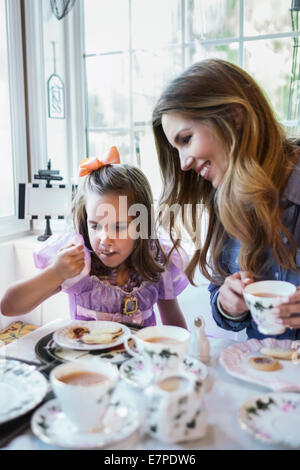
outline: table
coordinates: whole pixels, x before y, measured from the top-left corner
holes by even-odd
[[[108,448],[110,450],[246,450],[268,450],[277,449],[277,447],[261,443],[245,431],[241,430],[237,417],[237,410],[247,400],[267,392],[265,388],[239,380],[229,375],[219,363],[219,356],[222,349],[233,343],[229,339],[209,338],[211,349],[211,360],[209,366],[209,375],[206,386],[207,391],[205,399],[209,417],[209,423],[206,435],[203,439],[176,444],[168,444],[157,440],[147,435],[141,435],[140,429],[128,438]],[[69,321],[60,319],[51,322],[8,345],[1,348],[0,353],[23,359],[38,361],[33,349],[39,339],[65,325]],[[16,450],[55,450],[60,448],[47,445],[41,441],[29,430],[15,438],[3,449]],[[137,406],[138,410],[142,414],[143,404],[143,398],[142,393],[121,380],[118,386],[121,393],[125,393]]]

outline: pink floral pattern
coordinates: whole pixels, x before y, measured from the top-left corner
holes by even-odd
[[[232,344],[232,345],[222,351],[220,357],[220,362],[229,374],[246,381],[256,383],[264,386],[275,391],[300,391],[300,380],[297,379],[300,375],[300,364],[292,364],[295,368],[295,374],[292,374],[291,379],[284,379],[282,375],[276,371],[272,372],[265,373],[261,371],[250,370],[247,363],[248,358],[255,353],[259,353],[260,349],[264,347],[290,349],[295,349],[295,341],[289,339],[283,340],[279,340],[272,338],[268,338],[261,340],[255,339],[251,339],[245,342]]]

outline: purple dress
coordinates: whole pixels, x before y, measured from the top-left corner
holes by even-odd
[[[185,289],[189,282],[183,271],[187,261],[183,252],[181,257],[177,252],[173,252],[158,282],[142,281],[141,285],[133,288],[129,293],[118,286],[110,284],[108,280],[100,280],[97,276],[88,274],[90,267],[89,252],[85,247],[86,268],[80,275],[65,281],[61,289],[69,295],[71,318],[85,321],[92,320],[106,320],[124,323],[133,323],[145,326],[151,326],[156,324],[155,315],[153,307],[159,299],[167,300],[174,299]],[[72,242],[75,237],[77,242],[83,243],[83,238],[77,234],[65,234],[59,237],[50,237],[40,250],[33,255],[37,267],[44,268],[48,265],[61,247]],[[169,253],[170,247],[165,240],[159,240],[165,253]]]

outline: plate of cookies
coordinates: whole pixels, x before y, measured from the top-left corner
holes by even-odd
[[[69,324],[55,331],[53,335],[53,339],[60,347],[76,350],[88,351],[112,348],[121,344],[122,344],[126,336],[130,334],[130,329],[126,326],[120,323],[109,321],[81,321],[73,321]]]
[[[300,392],[300,341],[286,340],[279,340],[272,338],[267,338],[262,340],[252,339],[242,343],[236,343],[224,349],[221,353],[220,362],[225,369],[229,374],[242,380],[255,383],[277,392]]]

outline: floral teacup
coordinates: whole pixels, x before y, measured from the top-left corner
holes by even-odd
[[[145,418],[144,431],[162,441],[169,442],[177,442],[197,439],[205,436],[207,425],[207,413],[204,402],[203,395],[203,384],[198,378],[189,373],[181,373],[170,374],[163,374],[157,382],[151,385],[145,390],[146,404],[146,414]]]
[[[296,286],[288,282],[272,280],[273,281],[260,281],[249,284],[245,287],[243,292],[244,298],[254,320],[258,326],[259,332],[266,335],[276,335],[284,333],[286,329],[284,326],[275,322],[276,318],[270,311],[272,308],[281,303],[283,298],[293,294],[296,290]]]
[[[80,359],[61,364],[54,368],[50,374],[50,381],[55,394],[65,415],[80,432],[87,432],[96,430],[101,428],[104,415],[108,409],[112,394],[118,381],[119,375],[117,367],[113,364],[103,359],[95,358],[91,360]]]
[[[190,332],[184,328],[166,325],[158,325],[144,328],[138,331],[135,335],[126,337],[124,341],[125,348],[129,354],[142,360],[147,368],[152,372],[155,377],[159,376],[160,372],[167,371],[177,370],[178,366],[183,360],[189,346],[190,336]],[[136,350],[133,350],[128,343],[129,339],[134,339],[136,346]]]

